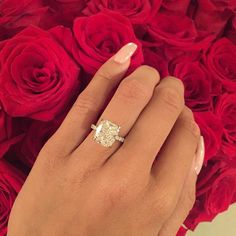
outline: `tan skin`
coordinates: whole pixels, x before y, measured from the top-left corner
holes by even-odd
[[[124,76],[130,64],[130,59],[121,64],[114,61],[112,57],[100,68],[88,86],[80,95],[60,127],[42,149],[33,168],[16,200],[10,216],[8,231],[8,236],[137,236],[174,236],[195,202],[195,187],[197,175],[194,169],[194,160],[200,136],[200,131],[194,120],[192,112],[184,106],[184,87],[181,81],[172,77],[168,77],[160,81],[159,73],[153,68],[148,66],[141,66],[126,78]],[[125,137],[125,143],[116,141],[109,149],[93,141],[94,132],[90,127],[92,123],[96,124],[101,118],[110,120],[122,127],[119,135]]]

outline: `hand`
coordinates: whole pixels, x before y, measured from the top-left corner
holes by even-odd
[[[8,236],[91,236],[140,236],[170,236],[175,234],[187,215],[195,200],[195,182],[203,161],[203,143],[198,126],[194,121],[192,112],[184,106],[184,88],[181,81],[172,77],[168,77],[160,81],[159,73],[153,68],[146,66],[139,67],[131,74],[123,79],[130,63],[130,58],[136,49],[135,44],[128,44],[102,66],[87,87],[80,95],[60,127],[42,149],[23,187],[16,200],[12,210],[9,222]],[[94,131],[89,127],[102,119],[107,119],[121,126],[119,136],[125,137],[124,143],[116,141],[111,147],[107,148],[93,140]]]

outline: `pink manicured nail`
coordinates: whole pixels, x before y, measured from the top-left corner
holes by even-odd
[[[205,151],[204,139],[203,136],[201,136],[199,141],[197,150],[196,154],[195,165],[195,170],[197,174],[197,176],[200,172],[204,161]]]
[[[136,50],[137,49],[137,45],[136,44],[131,42],[132,43],[129,43],[122,47],[114,56],[114,61],[120,64],[122,64],[128,61],[132,56]]]

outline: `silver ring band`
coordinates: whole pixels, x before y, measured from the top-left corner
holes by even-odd
[[[92,123],[91,128],[94,130],[96,130],[97,126],[93,124]]]

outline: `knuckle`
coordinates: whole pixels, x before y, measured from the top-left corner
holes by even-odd
[[[177,90],[173,87],[165,87],[167,86],[157,89],[158,90],[157,93],[159,97],[164,103],[165,107],[166,106],[173,111],[179,111],[183,108],[184,104],[184,98],[179,91],[180,90]]]
[[[109,196],[110,202],[112,203],[119,204],[124,196],[125,194],[126,189],[122,186],[118,186],[120,187],[116,187],[114,190],[114,188],[110,191]]]
[[[128,186],[124,183],[121,181],[115,181],[116,184],[112,184],[108,183],[105,188],[104,192],[105,202],[108,209],[112,209],[116,207],[122,206],[126,202],[126,198],[128,189]]]
[[[38,165],[40,165],[41,166],[44,171],[45,169],[45,175],[50,176],[54,174],[60,165],[61,163],[61,159],[56,156],[55,152],[51,151],[51,149],[47,148],[47,143],[40,152],[38,158]]]
[[[86,182],[87,179],[91,177],[91,175],[95,173],[97,169],[97,167],[95,166],[91,166],[89,167],[80,165],[80,167],[78,167],[78,169],[79,175],[76,171],[76,174],[73,182]]]
[[[83,91],[79,96],[74,105],[77,110],[81,113],[84,114],[88,114],[93,108],[96,102],[96,98],[95,98],[94,94],[88,91]]]
[[[104,64],[97,72],[95,76],[93,77],[95,78],[107,80],[108,80],[112,79],[110,78],[114,76],[112,72],[111,73],[111,69],[108,69],[111,67],[108,67],[108,64]]]
[[[158,71],[153,67],[147,65],[143,65],[141,66],[136,70],[142,70],[144,73],[145,74],[149,75],[147,76],[155,80],[155,82],[158,82],[160,78],[160,75]]]
[[[163,193],[161,193],[157,196],[159,197],[156,197],[154,205],[157,210],[159,218],[160,216],[162,220],[163,219],[167,219],[170,215],[175,207],[175,201],[174,203],[173,198],[169,197],[171,196]]]
[[[175,89],[179,91],[181,95],[182,94],[183,96],[185,88],[183,81],[177,78],[172,76],[169,76],[165,79],[169,81],[170,81],[171,85],[172,83],[174,88],[175,86]]]
[[[171,197],[165,197],[165,199],[163,199],[160,206],[159,207],[159,213],[161,217],[167,219],[165,218],[169,218],[170,215],[174,208],[173,200],[171,199],[169,198]]]
[[[126,79],[122,81],[119,88],[118,95],[119,96],[126,100],[131,101],[135,101],[145,99],[145,100],[149,98],[151,95],[151,90],[150,92],[146,85],[140,82],[136,79]]]
[[[182,118],[182,125],[186,131],[190,134],[191,137],[195,139],[195,140],[197,143],[200,137],[200,129],[199,127],[192,117],[191,117],[186,116]]]
[[[58,158],[57,154],[54,141],[53,138],[54,140],[54,134],[44,145],[40,151],[39,154],[40,157],[41,155],[43,159],[44,157],[46,161],[47,161],[53,157],[54,157]]]

